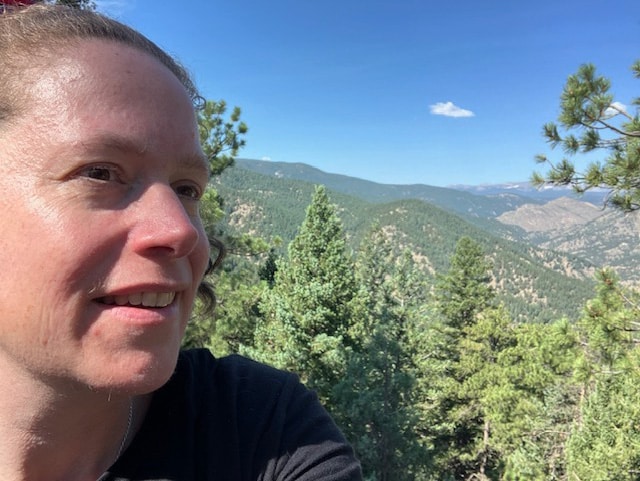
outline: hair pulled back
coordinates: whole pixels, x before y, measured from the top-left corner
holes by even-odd
[[[196,106],[203,102],[189,74],[176,60],[139,32],[117,21],[96,12],[69,7],[49,5],[33,5],[12,10],[0,15],[0,122],[7,120],[18,112],[26,98],[22,90],[35,56],[54,55],[56,49],[81,45],[82,40],[97,39],[118,42],[148,54],[156,59],[169,69],[183,85]]]

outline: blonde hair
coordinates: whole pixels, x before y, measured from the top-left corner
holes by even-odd
[[[18,112],[25,97],[21,90],[34,55],[51,53],[57,48],[73,45],[84,39],[100,39],[121,43],[141,51],[155,58],[170,70],[182,84],[197,107],[203,102],[188,72],[176,60],[139,32],[117,21],[96,12],[63,6],[43,5],[34,5],[10,11],[0,15],[0,122],[7,120]]]

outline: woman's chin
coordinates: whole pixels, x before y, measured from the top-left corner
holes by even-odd
[[[141,395],[148,394],[162,387],[169,379],[173,373],[177,362],[178,350],[169,350],[165,348],[159,352],[151,352],[147,351],[126,353],[119,359],[110,363],[99,365],[84,374],[87,376],[87,382],[93,390],[132,395]]]

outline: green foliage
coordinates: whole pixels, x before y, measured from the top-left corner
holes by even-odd
[[[247,275],[256,295],[244,295],[242,280],[228,290],[247,302],[233,313],[243,340],[233,338],[233,323],[229,323],[227,346],[276,365],[296,371],[318,393],[355,446],[369,479],[413,479],[423,481],[465,479],[568,480],[571,473],[579,473],[580,436],[593,440],[602,434],[576,428],[588,412],[584,404],[601,370],[603,353],[615,354],[614,342],[604,352],[597,335],[587,335],[588,320],[584,315],[577,326],[567,319],[546,323],[515,322],[534,318],[530,306],[541,292],[550,292],[539,304],[565,301],[575,320],[577,302],[568,300],[581,290],[563,285],[548,271],[535,269],[536,262],[552,263],[553,257],[536,258],[541,254],[509,245],[452,218],[448,213],[418,201],[373,205],[338,194],[341,222],[324,189],[317,190],[304,218],[300,213],[300,203],[312,193],[314,187],[284,179],[256,178],[252,172],[228,170],[215,183],[222,194],[230,220],[224,229],[239,237],[245,229],[291,239],[286,255],[277,249],[267,250],[257,259],[245,258],[253,267]],[[632,320],[615,296],[589,303],[592,313],[601,303],[619,319]],[[523,299],[523,310],[515,310],[496,289],[510,289]],[[377,228],[363,235],[365,219],[377,219]],[[355,265],[349,257],[349,245],[357,249]],[[526,277],[533,279],[525,291],[518,282]],[[549,310],[549,321],[561,317]],[[517,264],[517,255],[528,262]]]
[[[247,125],[240,119],[241,109],[235,106],[227,120],[225,117],[227,113],[227,106],[225,100],[215,101],[207,100],[198,112],[198,123],[201,143],[205,154],[210,162],[211,172],[213,176],[219,175],[227,168],[233,165],[234,159],[238,152],[246,143],[245,136],[248,131]]]
[[[227,169],[233,165],[235,157],[246,142],[244,137],[248,131],[246,124],[240,120],[241,112],[240,107],[235,107],[227,119],[227,106],[225,100],[215,101],[208,100],[197,110],[197,116],[201,146],[208,160],[212,178],[218,177]],[[224,216],[222,196],[210,185],[201,202],[201,216],[209,237],[215,237],[222,234],[215,229],[217,225]],[[265,242],[250,235],[236,237],[225,235],[225,242],[228,251],[237,252],[263,252],[269,248]],[[256,241],[260,245],[255,245]]]
[[[182,346],[186,348],[199,347],[205,347],[209,349],[217,356],[240,352],[244,347],[253,345],[255,327],[259,319],[258,304],[267,285],[259,280],[254,264],[244,259],[234,257],[226,261],[220,270],[215,275],[215,290],[217,302],[214,315],[206,314],[199,314],[197,310],[186,331]]]
[[[277,265],[278,257],[274,248],[269,251],[267,258],[264,263],[260,266],[258,270],[258,274],[261,280],[266,281],[269,287],[272,288],[275,282],[275,276],[278,268]]]
[[[428,459],[415,429],[419,414],[413,394],[415,375],[410,340],[413,336],[415,305],[421,299],[412,295],[420,288],[411,277],[412,267],[410,257],[405,255],[400,260],[395,257],[388,237],[380,227],[376,225],[362,242],[356,262],[356,278],[359,289],[353,300],[353,321],[351,327],[352,346],[345,377],[336,385],[335,394],[338,417],[363,464],[365,477],[379,481],[415,479],[416,473],[422,471]]]
[[[501,314],[488,314],[495,296],[489,284],[489,264],[480,245],[469,237],[462,237],[458,242],[451,260],[448,273],[440,278],[436,288],[437,308],[442,319],[438,334],[442,339],[438,344],[441,349],[433,363],[442,366],[432,381],[439,387],[432,400],[432,418],[435,428],[433,435],[434,453],[436,464],[443,474],[453,479],[469,479],[473,476],[483,479],[497,468],[494,450],[490,442],[491,423],[483,403],[483,396],[490,394],[482,389],[492,382],[485,377],[497,372],[495,361],[502,344],[497,337],[500,333],[494,333],[488,338],[483,338],[487,333],[488,325],[480,320],[484,318],[490,324],[510,321]]]
[[[216,287],[217,308],[215,317],[196,307],[193,318],[187,327],[183,341],[183,347],[207,347],[219,356],[239,350],[241,346],[252,343],[257,314],[257,304],[260,296],[261,288],[253,265],[235,256],[259,255],[270,247],[266,241],[246,233],[235,236],[228,235],[218,227],[225,214],[223,208],[223,199],[213,187],[209,186],[201,199],[200,214],[206,232],[209,238],[223,237],[227,253],[231,254],[224,263],[222,271],[211,274],[210,280]],[[248,130],[246,125],[240,119],[241,111],[237,106],[226,120],[227,107],[225,101],[206,101],[198,113],[198,122],[200,138],[203,150],[209,161],[212,176],[219,176],[222,172],[233,164],[234,157],[245,144],[244,137]]]
[[[224,235],[232,253],[214,279],[220,305],[215,318],[196,318],[187,331],[186,345],[206,345],[218,355],[238,351],[299,374],[332,412],[358,453],[368,480],[505,480],[632,479],[638,462],[637,415],[638,355],[636,344],[637,294],[622,289],[609,273],[600,274],[598,296],[588,304],[576,326],[549,306],[565,305],[570,314],[584,298],[584,284],[562,284],[561,274],[535,265],[561,263],[552,256],[500,240],[442,210],[413,199],[386,204],[370,204],[351,197],[335,194],[339,207],[330,203],[326,189],[297,182],[260,177],[250,172],[225,168],[230,162],[217,163],[224,172],[212,180],[216,190],[206,193],[201,211],[211,235]],[[261,239],[280,236],[290,242],[286,253]],[[300,207],[312,194],[305,216]],[[547,323],[516,322],[530,319],[554,321]],[[358,252],[354,262],[349,254],[350,247]],[[376,218],[373,230],[366,223]],[[536,315],[544,308],[547,318]]]
[[[640,328],[638,301],[638,295],[632,291],[626,291],[620,286],[614,273],[609,270],[601,270],[597,275],[599,281],[597,298],[587,303],[584,314],[578,324],[583,340],[583,354],[576,373],[580,381],[587,382],[601,375],[608,375],[621,369],[626,370],[629,362],[628,354],[635,344],[638,338],[637,332]]]
[[[457,240],[464,236],[472,238],[482,245],[494,265],[492,275],[497,280],[496,289],[497,300],[505,304],[514,320],[530,322],[549,322],[565,316],[573,320],[577,319],[580,308],[592,293],[591,265],[576,258],[559,257],[556,253],[532,249],[525,244],[506,241],[472,225],[446,211],[419,200],[406,200],[383,204],[371,204],[356,198],[331,192],[332,201],[338,205],[349,247],[356,250],[372,223],[376,222],[389,233],[396,256],[407,248],[415,256],[417,267],[426,282],[433,283],[436,273],[446,272]],[[286,244],[294,238],[304,218],[304,210],[313,191],[313,185],[284,178],[269,177],[233,166],[214,180],[214,187],[224,197],[227,216],[224,227],[230,232],[248,232],[267,238],[279,235]],[[584,271],[584,278],[567,277],[565,270],[568,263],[576,273]]]
[[[331,408],[331,391],[345,371],[345,345],[351,319],[349,306],[355,291],[352,264],[347,254],[343,229],[335,208],[330,202],[324,188],[317,187],[299,232],[288,247],[288,258],[277,262],[273,286],[265,295],[260,305],[263,316],[256,328],[254,346],[243,351],[252,357],[298,373],[305,382],[318,391],[319,395]]]
[[[496,294],[489,284],[491,266],[486,259],[482,247],[474,240],[465,236],[460,239],[456,246],[447,275],[441,278],[437,286],[437,297],[441,312],[449,326],[454,329],[459,330],[472,325],[476,322],[476,316],[490,305]]]
[[[480,234],[478,241],[462,234],[452,252],[441,246],[450,240],[434,227],[443,211],[433,210],[417,224],[425,244],[433,244],[451,256],[447,262],[426,256],[419,244],[407,241],[413,213],[405,209],[411,202],[374,206],[367,215],[380,220],[376,228],[361,236],[356,228],[344,228],[324,189],[318,188],[285,257],[276,248],[255,259],[234,257],[220,275],[221,313],[214,334],[206,342],[220,353],[236,350],[298,373],[318,393],[356,448],[368,480],[394,479],[424,481],[467,479],[515,480],[622,479],[632,479],[637,443],[631,426],[639,425],[634,410],[639,401],[631,390],[637,384],[636,319],[637,294],[621,289],[616,280],[604,272],[599,278],[598,297],[589,303],[577,325],[565,319],[546,324],[515,322],[493,286],[505,286],[505,258],[497,255],[496,243]],[[291,182],[287,197],[277,197],[270,188],[246,189],[257,198],[266,199],[264,211],[246,226],[268,225],[299,203],[295,198],[310,192]],[[349,212],[358,202],[341,196],[341,215],[351,221],[357,217]],[[227,174],[218,186],[239,193],[240,180]],[[554,289],[554,279],[538,273],[535,289]],[[226,209],[254,212],[235,197]],[[346,252],[359,239],[355,264]],[[246,219],[238,217],[229,226],[241,226]],[[276,214],[265,222],[262,213]],[[493,250],[490,258],[485,254],[487,245]],[[588,446],[596,446],[591,456]]]
[[[202,196],[200,204],[200,216],[208,236],[213,237],[216,225],[223,219],[224,215],[222,208],[223,201],[215,189],[209,187]]]
[[[559,146],[570,156],[580,153],[587,153],[597,150],[604,150],[608,156],[601,162],[592,162],[584,172],[579,172],[571,160],[564,158],[556,163],[550,162],[545,155],[538,155],[535,160],[540,163],[547,163],[550,167],[546,174],[534,173],[531,181],[538,186],[547,183],[558,185],[571,185],[575,191],[581,193],[596,187],[602,187],[612,190],[608,202],[615,207],[625,211],[637,210],[640,206],[640,120],[637,109],[635,114],[629,113],[623,105],[615,101],[610,91],[611,84],[607,78],[597,75],[595,67],[589,63],[580,67],[577,73],[569,77],[562,93],[560,107],[559,125],[568,132],[575,129],[579,131],[579,136],[572,133],[562,134],[556,123],[547,123],[543,128],[543,135],[552,148]],[[632,67],[633,76],[640,79],[640,61],[636,61]],[[640,105],[640,98],[632,101],[635,106]]]
[[[571,435],[568,445],[568,470],[575,479],[587,479],[591,481],[633,481],[639,479],[640,455],[640,393],[638,389],[640,374],[637,366],[630,372],[607,376],[598,380],[583,402],[580,419]],[[633,350],[633,356],[636,363],[640,359],[637,350]]]
[[[614,274],[606,270],[599,273],[598,296],[589,303],[579,324],[582,350],[575,371],[575,376],[582,386],[580,413],[567,444],[567,467],[570,474],[576,478],[602,481],[611,479],[622,480],[638,480],[640,461],[640,432],[637,428],[640,423],[640,392],[638,388],[640,381],[640,351],[637,347],[640,309],[639,305],[640,293],[621,288]]]
[[[238,152],[245,144],[244,137],[249,129],[240,119],[241,112],[239,108],[235,107],[229,118],[225,119],[227,109],[225,101],[212,101],[208,100],[198,109],[197,116],[201,146],[209,162],[212,177],[218,177],[228,168],[233,165],[234,159]],[[216,226],[223,218],[225,214],[223,208],[223,199],[213,187],[209,186],[201,201],[200,214],[207,233],[210,237],[214,237],[216,233]],[[260,246],[263,250],[265,246]]]
[[[503,479],[513,481],[544,480],[564,480],[566,471],[565,445],[575,418],[578,388],[570,379],[576,354],[577,339],[573,326],[564,320],[550,324],[523,324],[515,326],[516,343],[502,352],[500,361],[503,368],[504,377],[511,386],[511,395],[503,397],[492,409],[496,409],[496,441],[501,450],[501,458],[504,464]]]

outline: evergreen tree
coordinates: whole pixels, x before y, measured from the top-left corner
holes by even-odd
[[[431,413],[427,420],[431,425],[431,436],[437,469],[445,479],[467,479],[471,476],[485,476],[490,455],[485,442],[487,430],[487,419],[479,403],[479,393],[472,393],[468,387],[475,372],[469,370],[467,354],[470,348],[468,336],[477,328],[479,316],[492,306],[496,294],[490,286],[489,264],[480,245],[469,237],[462,237],[457,243],[447,275],[441,277],[436,288],[437,308],[441,317],[433,341],[439,350],[434,352],[429,375],[434,385]]]
[[[212,174],[214,176],[220,175],[224,170],[232,165],[238,152],[246,143],[245,136],[249,130],[247,126],[241,119],[241,109],[236,105],[227,119],[227,106],[224,100],[217,101],[207,100],[198,111],[198,121],[200,137],[204,152],[209,160]]]
[[[567,447],[567,467],[571,479],[587,479],[591,481],[637,481],[640,476],[640,433],[638,429],[640,422],[640,394],[638,388],[640,381],[637,364],[640,359],[639,353],[635,349],[633,356],[636,367],[630,372],[606,376],[596,381],[581,405],[580,417],[569,439]]]
[[[518,389],[508,375],[509,365],[505,365],[503,355],[508,348],[514,347],[516,340],[515,330],[510,318],[505,309],[501,306],[496,308],[487,308],[478,314],[476,322],[465,328],[460,343],[460,360],[454,367],[454,374],[460,383],[458,393],[464,404],[454,405],[449,417],[461,426],[481,423],[481,431],[476,434],[467,448],[460,451],[460,461],[476,466],[474,474],[479,480],[496,478],[501,471],[501,457],[504,453],[504,441],[510,432],[512,419],[509,412],[512,408],[511,404],[518,396]],[[466,428],[467,433],[474,430]]]
[[[532,182],[537,185],[548,183],[559,185],[571,185],[578,193],[597,187],[604,187],[611,190],[611,195],[608,201],[615,207],[628,211],[640,208],[640,120],[637,109],[635,114],[628,112],[624,105],[615,101],[610,91],[610,82],[606,77],[597,76],[595,67],[589,63],[580,67],[577,73],[569,77],[561,96],[559,123],[562,128],[568,131],[576,129],[582,132],[579,136],[571,134],[562,135],[556,123],[549,123],[544,126],[543,133],[551,147],[561,146],[567,154],[586,153],[601,149],[609,154],[602,162],[593,162],[584,173],[578,172],[573,161],[565,158],[556,163],[549,161],[545,155],[536,156],[536,162],[549,164],[550,170],[544,175],[533,173]],[[633,64],[632,71],[635,78],[640,78],[640,60]],[[640,105],[640,97],[631,102],[636,106]]]
[[[259,303],[266,286],[258,277],[254,263],[238,256],[233,256],[225,261],[215,275],[215,284],[216,306],[213,314],[198,314],[191,320],[182,343],[184,348],[205,347],[218,357],[233,353],[238,353],[246,346],[253,345],[254,330],[260,316],[258,308]]]
[[[352,262],[347,254],[344,232],[334,206],[330,202],[324,187],[318,186],[315,191],[304,220],[297,235],[288,247],[288,259],[278,261],[272,289],[268,290],[260,306],[263,316],[256,328],[253,348],[244,351],[247,355],[276,366],[298,373],[303,381],[315,389],[328,407],[332,407],[331,394],[333,388],[344,374],[346,366],[345,347],[351,320],[350,304],[355,292]]]
[[[631,290],[624,290],[620,285],[616,276],[612,271],[605,269],[597,273],[598,284],[597,297],[588,303],[578,325],[582,338],[582,356],[576,375],[580,381],[588,383],[596,378],[614,374],[621,370],[626,370],[628,366],[628,353],[635,345],[640,329],[638,299],[638,293]]]
[[[566,480],[566,443],[577,414],[578,386],[572,380],[573,366],[575,361],[577,341],[574,326],[564,319],[550,324],[540,324],[524,323],[516,326],[516,344],[502,352],[502,362],[505,376],[514,387],[511,396],[504,396],[495,406],[494,419],[499,419],[500,423],[494,421],[496,437],[502,451],[501,457],[504,465],[503,478],[510,481],[547,481]]]
[[[187,326],[182,347],[206,347],[219,355],[237,351],[240,345],[251,341],[255,320],[254,312],[258,297],[257,286],[250,281],[255,278],[251,267],[245,263],[226,259],[223,273],[215,272],[210,274],[208,281],[215,285],[218,308],[214,316],[210,311],[197,302],[193,317]],[[227,112],[225,101],[206,101],[198,111],[198,122],[200,138],[203,150],[209,161],[212,176],[218,176],[227,168],[233,164],[234,157],[245,144],[244,137],[248,130],[246,125],[240,119],[241,110],[236,107],[227,120],[224,116]],[[218,225],[224,216],[223,201],[214,188],[209,185],[200,202],[200,214],[207,235],[211,240],[223,236],[226,252],[258,253],[269,249],[265,241],[249,236],[230,238],[218,229]],[[243,265],[243,269],[234,273],[232,268],[239,264]],[[223,254],[214,247],[212,255]]]
[[[436,288],[437,299],[440,311],[448,326],[458,332],[476,322],[477,315],[492,304],[495,298],[495,292],[490,285],[490,273],[491,265],[486,259],[482,247],[474,240],[466,236],[459,239],[450,262],[450,266],[446,276],[441,277]]]
[[[640,293],[623,289],[611,272],[606,270],[599,273],[598,296],[588,304],[580,324],[582,348],[575,376],[582,386],[580,412],[567,446],[568,470],[572,477],[597,481],[613,479],[627,481],[638,479],[640,462],[640,432],[637,428],[640,423],[640,390],[640,351],[637,347],[640,309]]]
[[[271,248],[267,257],[264,263],[259,267],[258,272],[260,279],[266,281],[270,288],[273,287],[275,280],[275,274],[277,271],[277,263],[278,257],[276,253],[274,248]]]
[[[233,165],[235,157],[246,142],[245,137],[249,127],[240,119],[241,113],[240,107],[235,107],[229,117],[225,118],[227,114],[227,106],[224,100],[217,101],[207,100],[197,111],[200,140],[203,151],[209,162],[212,177],[217,177],[225,170]],[[201,202],[200,214],[209,237],[215,237],[222,234],[215,228],[224,215],[223,206],[223,200],[210,184]],[[248,240],[236,239],[225,239],[225,244],[232,248],[239,245],[236,250],[243,251],[242,247],[254,240],[249,236]],[[265,245],[261,245],[255,250],[249,245],[249,251],[265,249]]]
[[[365,477],[379,481],[401,480],[413,480],[426,462],[426,454],[420,445],[415,428],[418,417],[413,393],[415,381],[410,342],[412,321],[408,314],[412,311],[409,306],[411,289],[408,271],[413,267],[406,262],[398,264],[386,235],[379,226],[375,226],[361,244],[356,263],[356,277],[359,288],[354,300],[352,334],[354,342],[345,378],[335,388],[340,423],[351,441],[362,464]]]

